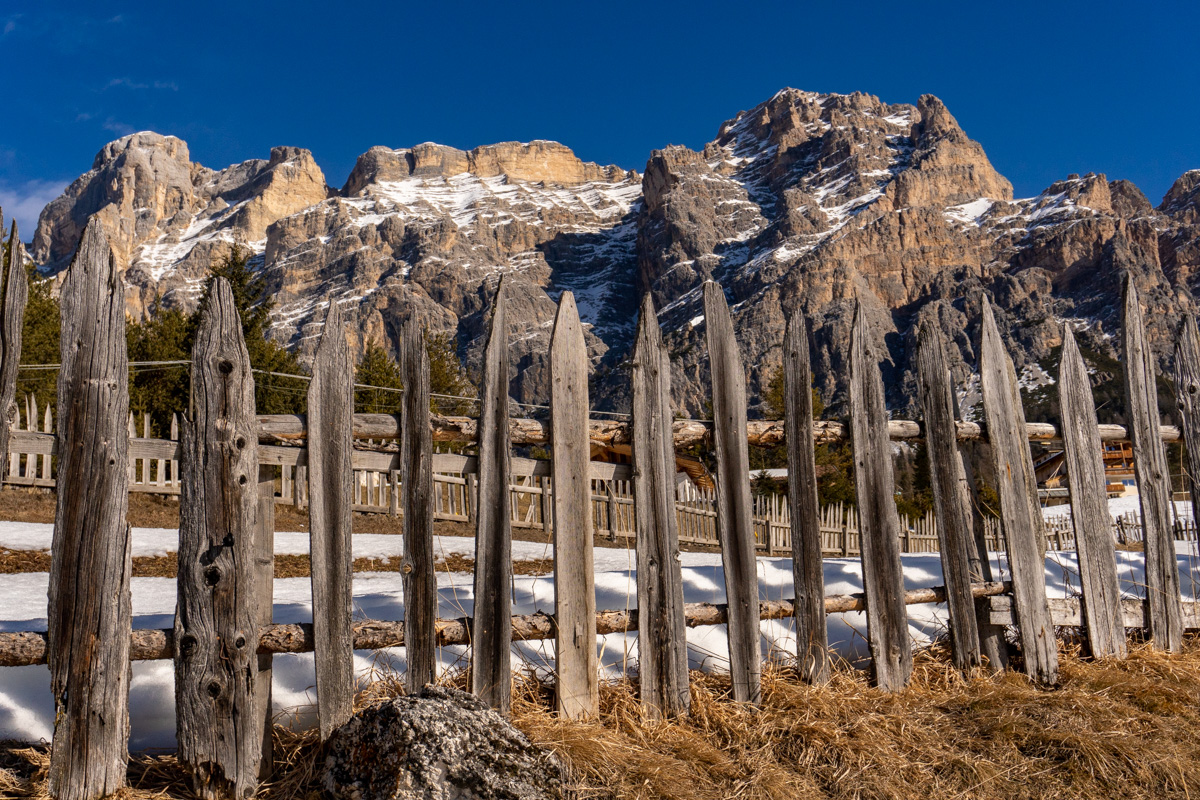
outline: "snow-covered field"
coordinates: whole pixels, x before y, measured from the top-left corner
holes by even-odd
[[[53,730],[53,709],[46,666],[0,668],[0,739],[49,740]],[[131,689],[131,749],[174,747],[173,667],[170,661],[134,662]],[[298,727],[315,724],[312,654],[283,654],[274,658],[273,693],[276,714]],[[0,575],[0,631],[45,630],[48,576],[44,573]],[[595,552],[597,608],[622,609],[636,606],[636,572],[632,550],[598,548]],[[355,613],[366,618],[398,620],[405,616],[399,573],[359,573],[354,576]],[[161,628],[173,625],[176,585],[172,578],[132,578],[134,628]],[[688,602],[724,602],[724,581],[719,554],[683,553],[684,598]],[[310,583],[307,577],[275,580],[274,621],[282,623],[306,622],[312,619]],[[727,641],[724,625],[687,629],[691,667],[718,671],[727,667]],[[838,655],[853,660],[866,656],[865,615],[857,612],[829,615],[830,644]],[[637,636],[633,633],[598,636],[597,646],[603,675],[612,679],[637,669]],[[462,573],[438,573],[441,618],[469,616],[473,605],[472,575]],[[553,577],[517,577],[513,587],[513,612],[518,614],[554,610]],[[787,599],[793,597],[791,560],[784,558],[760,558],[757,565],[761,599]],[[1051,597],[1073,596],[1079,591],[1075,553],[1049,553],[1046,562],[1046,581]],[[0,522],[0,548],[49,549],[52,525]],[[946,630],[945,606],[929,604],[908,607],[912,643],[920,647]],[[824,567],[827,594],[862,592],[861,565],[857,559],[827,559]],[[906,590],[943,583],[937,554],[903,555]],[[762,622],[762,650],[767,658],[786,659],[796,651],[791,620]],[[176,530],[133,529],[133,555],[161,555],[176,550]],[[516,642],[514,664],[544,673],[553,670],[553,642]],[[356,654],[356,670],[363,681],[375,670],[404,670],[403,647]],[[401,554],[401,536],[360,534],[353,537],[354,556],[391,557]],[[1140,596],[1143,583],[1142,554],[1117,552],[1119,574],[1126,596]],[[1195,599],[1200,567],[1193,545],[1179,544],[1182,589],[1186,599]],[[474,540],[460,537],[435,537],[438,555],[473,554]],[[276,553],[307,553],[307,533],[276,533]],[[552,546],[527,542],[513,542],[514,559],[552,557]],[[466,665],[468,647],[444,647],[440,655],[443,670]],[[994,567],[1005,575],[1004,557],[992,554]]]

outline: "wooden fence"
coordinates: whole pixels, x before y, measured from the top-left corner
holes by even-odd
[[[1139,470],[1148,601],[1120,599],[1111,526],[1094,512],[1105,503],[1104,482],[1083,479],[1102,439],[1126,436],[1117,426],[1099,426],[1076,349],[1064,346],[1062,429],[1025,422],[1015,373],[984,299],[980,367],[986,426],[954,421],[950,373],[937,329],[920,331],[922,407],[936,428],[886,418],[879,368],[860,312],[851,333],[851,426],[813,420],[808,402],[789,402],[787,432],[779,422],[748,423],[745,414],[745,378],[721,287],[705,285],[718,466],[714,493],[678,499],[673,448],[698,436],[693,423],[671,421],[669,364],[650,298],[645,299],[632,358],[632,423],[586,421],[587,379],[578,369],[583,333],[569,292],[561,300],[550,363],[553,424],[508,418],[506,288],[495,287],[478,420],[428,415],[428,368],[416,346],[403,353],[405,417],[351,414],[351,371],[336,310],[326,319],[309,394],[310,418],[255,415],[251,370],[230,288],[219,278],[200,326],[192,363],[191,413],[166,440],[137,435],[128,417],[122,281],[101,228],[91,220],[63,284],[63,353],[56,432],[45,414],[27,406],[25,431],[0,418],[0,464],[28,486],[72,482],[58,494],[47,632],[0,633],[0,666],[48,663],[57,712],[49,768],[52,795],[93,800],[122,786],[128,757],[128,660],[170,658],[175,661],[178,758],[201,798],[250,796],[272,766],[269,712],[273,653],[316,651],[319,728],[323,737],[348,716],[352,650],[404,646],[423,681],[438,645],[471,644],[471,690],[503,712],[509,712],[512,640],[554,639],[558,712],[570,716],[596,715],[596,634],[638,631],[641,698],[646,714],[671,717],[689,713],[685,627],[727,624],[734,699],[754,704],[760,696],[759,620],[795,617],[805,680],[828,680],[823,615],[865,609],[874,680],[888,690],[907,686],[912,666],[904,608],[911,603],[948,602],[954,663],[1004,668],[1004,627],[1015,627],[1026,675],[1044,686],[1057,683],[1056,625],[1081,625],[1094,655],[1123,656],[1125,627],[1148,628],[1154,646],[1177,651],[1183,629],[1200,627],[1200,611],[1179,593],[1166,470]],[[131,631],[129,547],[125,494],[130,490],[180,494],[178,605],[173,629]],[[351,621],[349,514],[354,507],[399,513],[405,539],[405,620]],[[792,474],[814,476],[814,442],[846,436],[849,427],[862,510],[816,508],[813,481],[791,487],[790,499],[751,498],[746,441],[786,441]],[[1061,436],[1072,465],[1072,530],[1082,566],[1082,600],[1046,596],[1044,548],[1065,545],[1063,528],[1046,537],[1027,441]],[[309,509],[316,625],[272,624],[274,508],[280,497]],[[1127,283],[1124,329],[1128,430],[1140,463],[1159,464],[1164,440],[1181,434],[1159,426],[1153,362],[1146,349],[1135,287]],[[476,529],[475,616],[452,621],[435,618],[432,527],[432,516],[473,522]],[[511,528],[522,525],[548,527],[556,539],[554,613],[511,616]],[[936,497],[934,521],[910,524],[895,514],[888,440],[926,437]],[[591,556],[593,533],[637,538],[637,611],[596,611]],[[727,604],[683,604],[678,551],[680,539],[714,543],[722,549]],[[978,515],[969,468],[955,442],[985,438],[999,479],[1003,536]],[[1200,361],[1194,320],[1181,336],[1177,388],[1189,453],[1200,453],[1200,380],[1185,371]],[[793,553],[795,600],[758,602],[753,549]],[[818,555],[863,553],[863,595],[826,597]],[[936,538],[946,585],[905,592],[900,579],[900,550],[931,551]],[[791,318],[784,358],[789,394],[807,397],[811,383],[800,316]],[[18,242],[0,298],[0,330],[20,329],[23,279]],[[575,461],[595,440],[632,442],[631,466]],[[13,406],[13,382],[3,379],[20,350],[9,336],[0,341],[0,408]],[[510,457],[513,442],[551,442],[554,464]],[[479,442],[476,457],[432,451],[438,438]],[[1012,582],[998,583],[986,551],[1004,549]],[[397,453],[361,444],[398,439]],[[405,341],[421,341],[410,325]]]

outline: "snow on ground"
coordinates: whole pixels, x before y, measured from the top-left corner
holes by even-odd
[[[0,668],[0,739],[50,740],[54,718],[46,666]],[[130,701],[132,750],[174,747],[173,665],[170,661],[134,662]],[[273,687],[274,710],[281,720],[303,728],[315,724],[312,654],[283,654],[274,658]],[[46,630],[47,573],[0,575],[0,631]],[[597,606],[600,610],[636,607],[636,571],[631,550],[599,548],[595,549]],[[353,584],[356,616],[394,621],[405,617],[399,573],[357,573]],[[172,626],[177,584],[170,578],[132,578],[134,628],[162,628]],[[726,598],[719,554],[683,553],[682,558],[685,601],[721,603]],[[275,580],[273,620],[280,623],[309,622],[312,617],[310,581],[306,577]],[[727,668],[727,640],[724,625],[687,629],[690,667],[719,671]],[[853,661],[866,657],[865,614],[855,612],[828,616],[830,645],[838,655]],[[637,669],[637,634],[598,636],[597,644],[602,674],[610,680]],[[462,573],[438,573],[439,617],[454,618],[469,615],[473,608],[473,576]],[[513,583],[513,614],[554,610],[553,577],[517,577]],[[784,558],[762,558],[757,561],[760,599],[790,599],[793,595],[791,560]],[[1046,560],[1046,583],[1051,597],[1073,596],[1079,592],[1075,553],[1049,553]],[[923,645],[946,632],[945,606],[927,604],[908,607],[910,636],[915,646]],[[846,594],[863,591],[859,559],[826,559],[824,571],[827,595]],[[0,523],[0,547],[42,550],[49,546],[51,525]],[[782,661],[794,654],[796,645],[791,619],[761,622],[763,656]],[[937,554],[903,555],[905,589],[935,586],[943,582]],[[553,642],[514,642],[514,666],[547,674],[553,670]],[[404,670],[404,648],[392,648],[377,652],[356,652],[356,671],[362,681],[378,670]],[[134,529],[134,555],[160,555],[174,550],[177,533],[172,530]],[[1142,553],[1117,552],[1118,572],[1126,596],[1141,597],[1144,575]],[[355,556],[386,557],[400,555],[400,536],[361,534],[352,537]],[[1195,598],[1200,566],[1192,543],[1180,543],[1179,562],[1184,598]],[[435,537],[438,554],[473,554],[474,540],[466,537]],[[277,553],[307,553],[307,533],[276,533]],[[551,545],[514,541],[514,559],[552,557]],[[439,652],[442,671],[465,666],[469,648],[455,645]],[[993,553],[994,570],[1006,578],[1004,557]]]

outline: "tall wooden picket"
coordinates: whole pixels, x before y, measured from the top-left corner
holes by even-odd
[[[588,371],[589,364],[583,330],[572,293],[567,290],[560,299],[549,350],[550,374],[552,467],[552,496],[555,576],[556,670],[556,708],[561,715],[571,718],[594,716],[599,712],[590,466]]]
[[[866,324],[862,304],[857,303],[851,335],[850,370],[850,410],[864,588],[866,599],[867,629],[874,682],[881,688],[891,691],[902,689],[909,683],[913,665],[906,610],[903,600],[903,575],[899,549],[900,525],[894,498],[895,488],[890,440],[887,431],[887,415],[881,375],[877,362],[868,351]]]
[[[927,321],[919,330],[918,372],[924,420],[926,449],[929,460],[940,554],[946,591],[951,633],[952,658],[957,669],[966,670],[981,664],[980,640],[971,585],[969,554],[972,531],[972,518],[966,495],[962,490],[965,477],[957,444],[953,391],[949,365],[940,331]]]
[[[635,502],[638,612],[638,638],[640,699],[643,714],[650,718],[672,718],[687,715],[690,705],[685,619],[675,500],[675,465],[672,432],[670,365],[650,293],[644,294],[631,361],[631,385],[632,395],[631,444],[633,483]]]
[[[991,452],[994,460],[1009,566],[1012,576],[1015,613],[1026,673],[1032,680],[1049,685],[1057,683],[1058,661],[1055,636],[1046,595],[1043,550],[1041,542],[1043,525],[1019,388],[1011,359],[1003,347],[990,305],[984,297],[980,367],[983,401]]]
[[[1154,356],[1146,342],[1141,309],[1136,289],[1128,272],[1124,281],[1123,326],[1122,334],[1127,416],[1144,531],[1146,587],[1150,635],[1156,647],[1173,652],[1181,649],[1183,628],[1179,579],[1171,516],[1171,492],[1168,462],[1161,437]]]
[[[1188,314],[1180,331],[1175,351],[1175,384],[1176,398],[1182,421],[1182,432],[1188,459],[1189,486],[1194,520],[1200,522],[1200,476],[1200,336],[1195,317]]]
[[[253,379],[236,306],[228,283],[220,277],[214,281],[209,305],[201,320],[193,352],[190,413],[181,426],[182,477],[175,642],[176,728],[179,760],[192,777],[194,793],[203,798],[242,800],[256,790],[263,745],[264,716],[257,649],[261,620],[261,584],[255,537],[259,508],[259,467]]]
[[[1063,437],[1071,502],[1071,517],[1075,535],[1083,602],[1083,613],[1090,653],[1096,657],[1115,656],[1123,658],[1126,654],[1126,640],[1120,590],[1118,583],[1101,443],[1089,376],[1069,325],[1064,325],[1063,345],[1059,370],[1059,395]]]
[[[474,694],[504,715],[511,712],[511,520],[509,406],[509,382],[508,329],[506,317],[506,287],[502,278],[493,299],[490,329],[485,350],[480,395],[481,408],[478,441],[478,504],[476,516],[475,606],[472,621],[472,648],[471,687]]]
[[[353,714],[354,680],[352,638],[352,451],[353,375],[345,328],[337,302],[331,302],[314,360],[308,391],[307,442],[309,493],[309,516],[315,671],[320,736],[323,741]]]
[[[791,549],[793,560],[794,606],[799,674],[808,683],[823,684],[829,680],[830,672],[826,615],[824,604],[824,575],[813,429],[812,380],[810,372],[808,325],[802,312],[796,311],[787,320],[783,352],[785,407],[785,425],[788,460],[788,497],[790,516]]]
[[[130,580],[131,569],[130,532],[126,523],[128,440],[124,432],[129,403],[123,282],[99,222],[92,219],[86,228],[62,287],[61,367],[58,379],[58,481],[72,490],[58,492],[49,584],[48,653],[55,707],[55,724],[48,779],[50,795],[61,800],[90,800],[108,795],[125,785],[128,758],[131,609]]]
[[[7,474],[9,462],[8,453],[11,430],[16,420],[15,398],[18,369],[22,347],[22,335],[25,309],[28,296],[28,288],[23,247],[20,241],[17,224],[14,219],[9,240],[10,247],[8,260],[0,277],[0,374],[0,479]]]
[[[757,570],[750,490],[749,460],[746,433],[746,377],[723,289],[714,281],[705,281],[704,289],[705,327],[711,374],[711,393],[714,421],[714,444],[717,478],[716,519],[721,548],[728,607],[728,632],[731,680],[734,700],[741,702],[761,702],[761,653]]]
[[[402,526],[405,548],[402,570],[405,607],[407,672],[405,685],[413,693],[436,679],[436,623],[438,612],[438,600],[433,539],[433,516],[434,508],[432,464],[433,450],[430,422],[430,366],[423,333],[416,320],[410,318],[401,330],[400,366],[403,389],[401,422],[400,463],[401,504],[403,508]]]

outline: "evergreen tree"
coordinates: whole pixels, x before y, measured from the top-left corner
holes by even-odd
[[[33,262],[26,263],[29,290],[23,325],[20,365],[55,364],[60,362],[61,311],[58,299],[52,293],[52,281],[41,276]],[[16,395],[18,399],[27,394],[34,394],[40,407],[56,403],[57,370],[33,370],[23,369],[18,372]]]
[[[130,409],[138,417],[145,413],[150,414],[155,432],[165,438],[170,429],[171,415],[183,416],[187,411],[190,386],[190,368],[187,364],[157,366],[136,366],[130,368]],[[127,322],[126,329],[129,362],[174,361],[190,361],[197,319],[178,309],[164,309],[157,300],[144,322]]]
[[[466,397],[472,398],[477,396],[476,388],[469,380],[458,356],[455,337],[450,332],[435,333],[425,332],[425,344],[430,363],[430,379],[431,393],[461,398]],[[460,415],[471,414],[477,404],[470,401],[432,397],[431,402],[432,409],[443,414]]]
[[[355,411],[363,413],[400,413],[402,405],[401,401],[402,397],[399,391],[384,391],[383,389],[401,390],[402,386],[399,366],[377,342],[371,341],[367,346],[356,370],[354,383],[381,388],[371,389],[359,388],[355,390]]]

